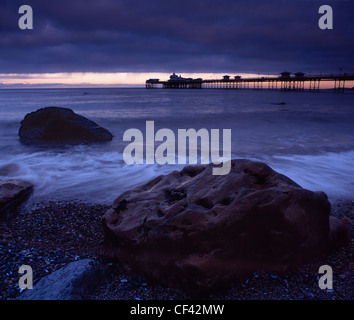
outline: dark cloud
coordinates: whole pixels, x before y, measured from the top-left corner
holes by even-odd
[[[24,3],[14,0],[0,0],[0,73],[63,72],[169,72],[173,70],[180,72],[259,72],[276,73],[285,69],[292,71],[335,72],[341,67],[348,72],[354,72],[353,54],[354,50],[354,26],[353,21],[354,1],[326,1],[334,10],[334,30],[320,30],[318,26],[318,10],[324,1],[297,0],[252,0],[248,1],[224,0],[82,0],[62,0],[58,1],[38,0],[28,0],[24,2],[32,6],[34,13],[34,30],[20,30],[18,26],[18,8]]]

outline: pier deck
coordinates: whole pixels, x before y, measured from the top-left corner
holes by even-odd
[[[264,89],[273,90],[296,91],[319,91],[321,87],[321,83],[328,82],[333,82],[333,90],[337,92],[344,91],[346,81],[354,81],[354,74],[349,75],[349,74],[332,75],[318,75],[278,77],[270,77],[242,78],[238,75],[233,79],[225,75],[223,79],[185,79],[178,76],[166,81],[161,81],[158,79],[150,79],[146,81],[146,88],[150,89],[154,88],[177,89],[202,89],[206,88],[215,89],[250,89],[259,90]]]

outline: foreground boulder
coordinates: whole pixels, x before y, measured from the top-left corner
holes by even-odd
[[[33,190],[33,185],[29,182],[21,180],[13,179],[8,180],[0,180],[0,217],[5,217],[10,214],[12,210],[25,200]]]
[[[105,273],[105,268],[97,261],[90,259],[85,259],[73,262],[45,277],[33,285],[33,289],[28,289],[17,298],[19,300],[85,300],[90,292],[104,279]]]
[[[343,239],[334,235],[342,230],[338,224],[330,230],[329,216],[331,207],[325,193],[306,190],[285,176],[278,173],[265,164],[246,160],[232,160],[231,171],[227,176],[212,176],[212,166],[187,166],[181,171],[158,177],[142,186],[124,193],[115,200],[112,208],[105,213],[103,220],[105,232],[105,244],[108,254],[122,265],[171,287],[181,287],[194,294],[200,294],[231,285],[233,281],[249,273],[259,270],[281,272],[294,269],[308,259],[321,253],[328,248],[329,239]]]
[[[22,122],[19,131],[20,141],[26,144],[37,143],[77,143],[98,142],[111,141],[113,137],[111,133],[106,129],[101,127],[96,123],[84,117],[73,112],[71,109],[55,107],[46,107],[31,113],[27,114]]]

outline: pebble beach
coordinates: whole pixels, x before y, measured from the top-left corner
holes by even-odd
[[[43,277],[61,268],[71,262],[86,258],[97,259],[107,266],[109,272],[108,277],[86,296],[86,300],[187,300],[194,299],[178,288],[167,288],[151,282],[142,275],[120,270],[116,264],[105,257],[102,225],[101,218],[109,206],[101,204],[96,204],[68,201],[33,203],[31,208],[19,208],[12,218],[0,222],[0,252],[2,258],[0,262],[0,300],[12,300],[19,296],[21,292],[18,285],[19,276],[18,271],[19,266],[26,264],[32,266],[34,286]],[[347,226],[349,233],[349,241],[348,245],[313,260],[294,271],[281,274],[260,271],[252,274],[236,283],[232,288],[222,292],[216,292],[202,299],[217,300],[352,300],[354,296],[353,232],[354,200],[337,200],[332,205],[331,215],[341,219]],[[321,290],[318,285],[318,268],[325,263],[333,268],[333,290]]]

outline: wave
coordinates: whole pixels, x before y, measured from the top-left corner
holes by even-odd
[[[274,156],[263,158],[273,169],[287,176],[304,188],[314,191],[323,191],[329,196],[330,200],[334,200],[342,198],[354,200],[354,169],[353,165],[354,157],[354,151],[347,151],[345,152],[330,152],[317,155],[302,155],[280,156]]]
[[[85,146],[78,146],[63,150],[42,151],[24,154],[19,154],[6,157],[0,161],[0,179],[21,179],[29,181],[35,185],[33,197],[35,201],[50,200],[76,200],[97,203],[110,203],[118,196],[125,191],[133,188],[162,174],[166,174],[174,170],[181,170],[184,165],[128,165],[124,163],[121,153],[112,151],[99,152],[91,147]],[[339,198],[354,198],[354,171],[353,167],[354,151],[337,153],[327,153],[318,155],[266,156],[256,159],[252,159],[265,162],[275,170],[287,176],[306,189],[325,192],[331,200]]]

